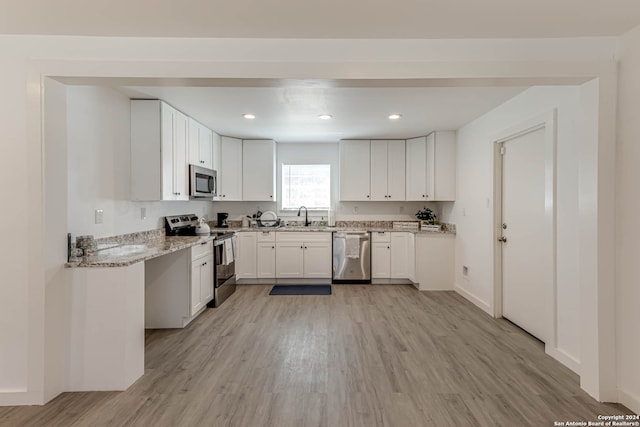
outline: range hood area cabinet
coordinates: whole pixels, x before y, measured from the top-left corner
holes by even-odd
[[[209,169],[213,169],[213,131],[191,118],[189,118],[189,130],[188,134],[189,138],[188,151],[188,163]]]
[[[242,147],[242,198],[246,201],[268,201],[272,202],[276,201],[276,145],[274,140],[243,140]]]
[[[131,100],[131,200],[189,200],[187,151],[188,135],[188,117],[162,101],[156,100]]]
[[[455,164],[456,150],[456,136],[454,131],[436,131],[424,137],[413,138],[406,141],[406,201],[454,201],[456,189],[456,168]]]

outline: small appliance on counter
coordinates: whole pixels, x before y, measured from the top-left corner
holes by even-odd
[[[229,215],[228,213],[220,212],[218,213],[217,214],[217,227],[221,228],[225,228],[229,227],[227,220]]]
[[[206,223],[206,221],[204,217],[200,217],[198,221],[198,225],[196,227],[196,232],[195,230],[196,235],[208,236],[211,232],[210,226]]]

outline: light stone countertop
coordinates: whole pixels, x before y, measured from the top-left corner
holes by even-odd
[[[164,236],[138,240],[98,250],[74,262],[65,263],[66,268],[95,268],[124,267],[191,247],[203,243],[214,240],[217,236]],[[340,231],[344,232],[355,231],[384,232],[409,232],[422,235],[445,234],[455,236],[455,232],[447,231],[398,230],[398,229],[374,227],[349,227],[287,226],[278,228],[212,228],[212,231],[247,232],[275,231],[280,232],[327,232]]]
[[[339,227],[317,226],[285,226],[277,228],[264,227],[260,228],[256,227],[224,228],[212,228],[212,231],[220,231],[225,230],[237,232],[265,232],[269,231],[284,232],[332,232],[336,231],[341,232],[396,232],[409,232],[415,234],[444,234],[455,235],[456,233],[452,231],[444,230],[428,231],[430,230],[407,230],[379,227]]]
[[[125,267],[139,262],[144,261],[214,240],[216,236],[164,236],[159,238],[116,246],[106,249],[97,250],[89,255],[81,258],[78,262],[70,262],[64,265],[69,268],[78,267],[89,267],[93,268],[110,267]]]

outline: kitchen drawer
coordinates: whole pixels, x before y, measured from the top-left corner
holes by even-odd
[[[274,231],[258,231],[257,234],[257,242],[275,242],[276,238],[276,232]]]
[[[210,242],[205,242],[191,247],[191,260],[193,261],[197,259],[212,253],[213,249],[213,241],[208,241]]]
[[[384,243],[389,243],[390,241],[390,232],[371,232],[372,239],[372,243],[379,243],[377,242]]]
[[[332,232],[287,232],[284,231],[280,232],[276,232],[276,241],[279,242],[331,242],[332,236]]]

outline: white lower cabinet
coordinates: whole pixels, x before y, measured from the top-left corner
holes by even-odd
[[[302,278],[304,274],[304,242],[295,242],[285,241],[285,242],[276,242],[276,278]]]
[[[455,236],[448,234],[418,234],[415,238],[415,282],[417,282],[420,290],[454,290],[454,268]]]
[[[303,277],[308,278],[331,278],[332,264],[332,251],[331,242],[307,242],[304,243],[304,269]]]
[[[257,232],[241,232],[237,234],[237,252],[235,261],[236,279],[253,279],[257,278]]]
[[[410,246],[409,236],[410,232],[390,232],[391,254],[391,279],[400,278],[407,279],[411,276],[409,269],[409,262],[411,254],[414,250],[414,246]]]
[[[275,278],[276,266],[276,254],[275,231],[261,231],[256,233],[257,248],[256,265],[256,277],[259,279],[271,279]]]
[[[257,243],[257,278],[274,278],[276,269],[276,256],[275,242],[269,243]]]
[[[213,297],[213,253],[207,255],[191,262],[191,307],[190,311],[192,316],[202,309]]]
[[[332,252],[332,248],[331,233],[321,232],[280,232],[276,234],[276,278],[331,278]]]
[[[145,262],[145,328],[151,329],[162,328],[183,328],[199,314],[213,298],[214,273],[213,260],[213,245],[211,241],[149,260]]]
[[[414,263],[414,247],[412,233],[406,232],[372,232],[372,279],[413,279],[414,273],[412,270]]]
[[[378,242],[376,243],[372,243],[371,262],[371,275],[372,279],[383,278],[391,278],[391,250],[389,242]]]

